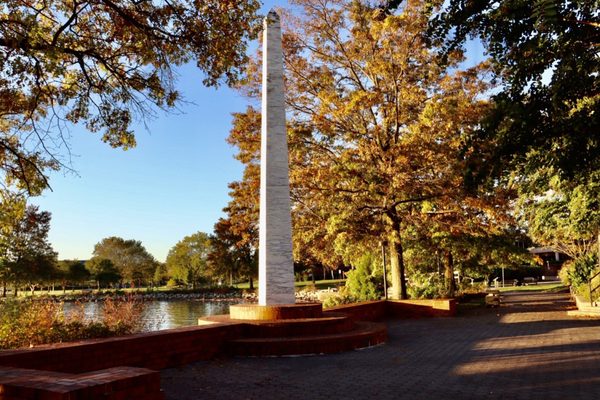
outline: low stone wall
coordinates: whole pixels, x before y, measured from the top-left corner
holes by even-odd
[[[336,313],[345,313],[353,317],[354,320],[377,321],[389,318],[418,318],[441,317],[452,317],[456,315],[456,301],[453,299],[424,299],[420,300],[403,300],[371,301],[342,305],[329,308],[324,311],[324,315],[329,312]]]
[[[369,301],[358,303],[346,304],[324,309],[324,315],[331,313],[337,314],[342,313],[349,315],[353,320],[358,321],[362,320],[365,321],[377,321],[385,319],[386,315],[386,301]]]
[[[388,300],[386,303],[386,315],[390,318],[411,318],[434,317],[452,317],[456,315],[456,301],[453,299],[423,299],[421,300]]]
[[[155,370],[184,365],[199,360],[209,359],[221,353],[226,342],[241,336],[241,324],[217,324],[173,329],[104,339],[95,339],[78,342],[41,346],[29,349],[5,351],[0,351],[0,365],[4,366],[71,373],[77,373],[97,370],[120,366],[128,366],[146,368]]]
[[[591,302],[578,295],[573,294],[572,297],[575,301],[576,307],[577,305],[577,310],[568,310],[567,314],[571,316],[588,317],[600,317],[600,307],[596,300],[592,306]]]

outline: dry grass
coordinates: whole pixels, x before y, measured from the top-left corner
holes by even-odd
[[[66,317],[64,311],[63,303],[48,299],[31,301],[7,300],[0,302],[0,349],[5,349],[29,347],[45,344],[128,334],[141,331],[144,327],[141,318],[144,308],[142,303],[130,297],[116,300],[109,299],[105,302],[102,317],[98,320],[87,318],[82,304],[77,305]]]

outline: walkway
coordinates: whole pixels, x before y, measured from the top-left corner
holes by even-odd
[[[477,309],[451,319],[398,320],[389,322],[389,343],[374,348],[335,355],[279,358],[221,359],[195,363],[184,368],[161,371],[162,385],[168,399],[302,400],[391,399],[429,400],[442,399],[524,399],[563,400],[600,398],[600,320],[567,317],[565,310],[571,305],[567,294],[535,294],[523,293],[504,295],[502,308],[496,309]]]

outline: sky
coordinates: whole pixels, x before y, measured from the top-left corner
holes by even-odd
[[[179,111],[170,114],[159,112],[156,118],[147,122],[148,130],[141,124],[135,124],[137,147],[126,151],[113,149],[83,127],[71,126],[70,131],[71,166],[77,173],[56,172],[50,175],[51,190],[47,190],[40,196],[29,201],[52,214],[49,240],[60,259],[90,259],[95,243],[110,236],[139,240],[158,261],[165,261],[169,249],[186,236],[199,231],[210,233],[228,201],[228,183],[241,179],[243,166],[233,158],[235,151],[225,140],[231,127],[232,113],[245,110],[250,101],[227,87],[207,88],[202,85],[203,75],[192,64],[179,69],[178,89],[188,103],[180,105]],[[287,7],[289,2],[281,0],[265,1],[260,11],[264,15],[273,6]]]
[[[109,236],[139,240],[158,261],[165,261],[169,249],[186,236],[199,231],[210,233],[229,200],[228,183],[242,178],[243,165],[233,158],[235,149],[225,142],[231,127],[232,113],[245,110],[250,101],[228,87],[206,88],[201,84],[202,74],[193,66],[185,66],[179,69],[178,89],[188,103],[182,104],[178,112],[168,114],[160,112],[155,119],[147,122],[148,129],[139,124],[135,126],[137,146],[129,150],[112,149],[97,136],[76,125],[70,129],[71,164],[76,173],[55,172],[49,176],[52,189],[29,201],[52,214],[49,240],[60,259],[89,260],[96,243]],[[263,15],[273,6],[288,7],[286,0],[266,0],[260,10]]]

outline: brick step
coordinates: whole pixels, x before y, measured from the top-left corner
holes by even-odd
[[[214,322],[226,323],[237,322],[243,323],[242,332],[242,336],[246,338],[267,338],[288,337],[318,335],[341,333],[346,332],[354,328],[354,323],[352,319],[345,314],[339,313],[330,313],[326,316],[317,318],[286,319],[278,320],[240,320],[232,319],[227,315],[223,315],[201,318],[199,323]]]
[[[356,322],[354,328],[348,332],[339,333],[286,337],[252,338],[238,339],[229,342],[227,347],[230,355],[247,356],[270,356],[293,355],[322,354],[335,353],[368,347],[383,343],[387,340],[387,330],[385,324],[369,322]]]
[[[250,322],[244,327],[245,337],[250,338],[269,338],[292,337],[335,334],[347,332],[354,329],[355,325],[354,321],[346,315],[339,315],[337,316],[330,316],[318,318],[290,320],[264,321],[261,323],[256,323]]]
[[[33,400],[37,399],[92,400],[98,399],[115,400],[137,399],[154,400],[164,400],[164,394],[160,388],[160,376],[158,372],[146,369],[130,367],[117,367],[80,374],[72,374],[14,368],[0,369],[0,400]]]

